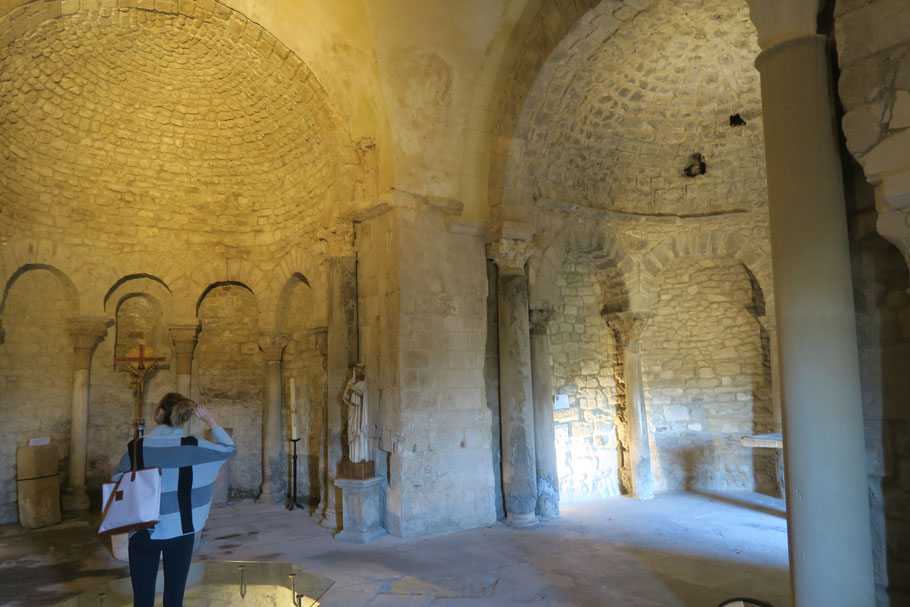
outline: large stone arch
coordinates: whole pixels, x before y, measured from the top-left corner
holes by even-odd
[[[635,264],[619,235],[592,222],[580,222],[564,229],[556,235],[539,256],[536,255],[529,260],[529,295],[531,308],[551,308],[558,298],[556,276],[566,259],[571,255],[581,257],[589,263],[603,283],[607,282],[604,275],[611,271],[616,273],[621,292],[617,294],[618,299],[624,299],[627,304],[635,282]]]
[[[654,280],[663,269],[675,259],[686,257],[732,258],[743,264],[750,275],[754,277],[766,301],[770,306],[773,290],[771,260],[769,244],[757,242],[736,231],[728,230],[695,230],[688,232],[679,232],[667,240],[660,242],[645,253],[639,262],[639,286],[641,294],[649,302],[652,296],[651,290]]]
[[[269,320],[262,320],[262,311],[269,309],[269,299],[267,294],[274,291],[271,287],[272,281],[259,266],[247,260],[233,259],[226,259],[217,261],[201,263],[188,273],[188,290],[187,296],[193,299],[193,316],[197,315],[197,307],[206,292],[211,289],[213,285],[224,284],[238,284],[249,290],[254,295],[260,314],[260,324]],[[267,329],[271,325],[267,325],[262,329]]]
[[[501,212],[496,210],[503,202],[506,168],[510,152],[510,144],[527,97],[543,66],[552,58],[551,65],[557,66],[564,58],[554,49],[571,47],[577,42],[579,51],[587,45],[583,39],[590,27],[586,14],[601,2],[597,0],[581,0],[574,2],[530,2],[510,34],[498,69],[493,77],[492,101],[489,86],[477,87],[481,94],[476,96],[468,131],[477,134],[488,134],[489,139],[479,137],[473,141],[469,140],[465,148],[464,175],[473,182],[469,187],[463,181],[464,190],[485,190],[488,204],[494,217]],[[651,0],[624,0],[620,2],[602,2],[606,12],[613,9],[608,19],[625,20],[650,4]],[[578,37],[564,45],[560,45],[576,25],[580,27]]]

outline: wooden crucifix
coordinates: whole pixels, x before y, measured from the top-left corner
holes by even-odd
[[[148,374],[153,371],[158,364],[163,362],[167,359],[163,357],[155,357],[153,349],[140,343],[128,352],[126,357],[115,358],[115,362],[127,364],[126,369],[131,375],[130,386],[133,390],[135,402],[135,434],[137,438],[143,436],[145,423],[144,416],[144,394],[145,384]]]

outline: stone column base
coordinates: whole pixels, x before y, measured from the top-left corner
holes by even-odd
[[[341,540],[359,543],[367,543],[388,533],[381,525],[382,501],[381,492],[385,479],[379,475],[364,480],[346,479],[340,478],[335,480],[335,486],[341,489],[343,501],[342,530],[336,537]]]
[[[86,488],[83,486],[81,487],[67,487],[64,491],[61,497],[63,511],[86,510],[90,506]]]
[[[536,525],[540,522],[534,512],[528,513],[507,513],[506,519],[506,523],[514,527],[528,527]]]

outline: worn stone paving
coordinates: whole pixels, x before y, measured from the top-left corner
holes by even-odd
[[[782,500],[745,492],[710,495],[688,494],[661,495],[647,503],[620,497],[562,506],[563,517],[533,528],[516,530],[501,524],[435,536],[404,540],[388,536],[364,546],[331,539],[333,535],[305,511],[241,501],[213,511],[195,560],[285,560],[336,581],[320,603],[325,607],[477,607],[531,605],[539,607],[574,606],[660,606],[703,607],[733,596],[752,596],[782,607],[790,606],[787,560],[786,522]],[[115,560],[95,533],[96,517],[82,517],[40,530],[24,530],[13,524],[1,527],[0,535],[0,604],[16,607],[46,606],[127,574],[126,565]]]

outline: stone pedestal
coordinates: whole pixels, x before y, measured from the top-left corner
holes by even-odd
[[[343,524],[342,531],[335,537],[341,540],[359,543],[367,543],[388,533],[381,525],[383,478],[379,476],[362,480],[339,478],[334,481],[335,486],[341,491],[342,497]]]
[[[60,495],[57,447],[52,444],[37,446],[25,446],[17,449],[17,490],[19,521],[24,528],[37,528],[52,525],[61,521]]]

